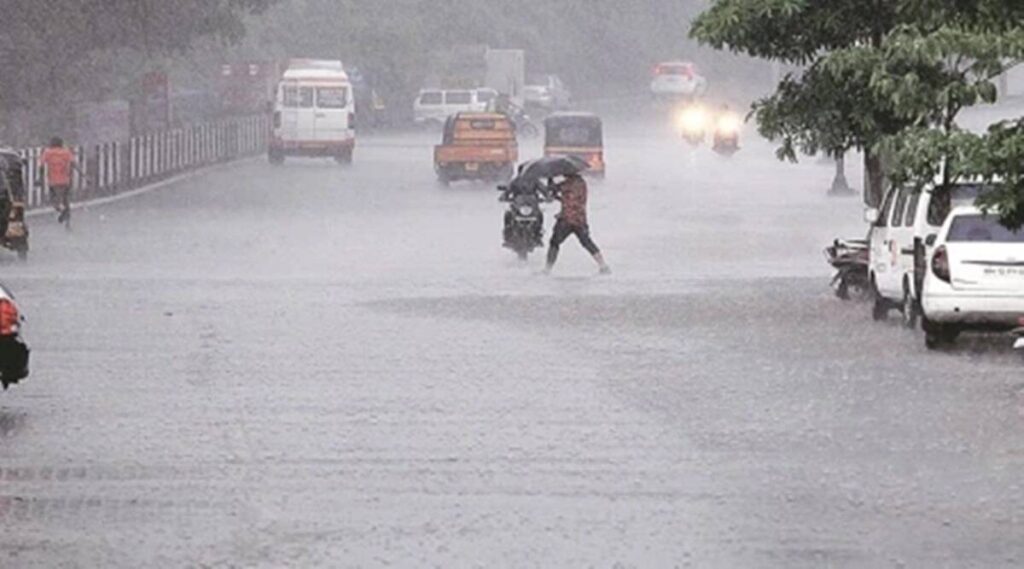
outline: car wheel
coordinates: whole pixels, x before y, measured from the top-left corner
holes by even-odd
[[[954,326],[937,323],[924,318],[922,321],[922,327],[925,332],[925,344],[927,349],[932,350],[937,350],[954,343],[960,335],[960,330]]]
[[[901,309],[902,315],[902,322],[905,328],[913,330],[918,324],[919,313],[916,300],[910,293],[909,286],[905,286]]]

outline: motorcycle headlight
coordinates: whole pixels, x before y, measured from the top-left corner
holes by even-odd
[[[691,106],[680,112],[677,118],[677,125],[684,134],[695,134],[704,132],[707,121],[707,117],[706,112],[702,108],[695,106]]]
[[[534,207],[530,205],[519,205],[518,210],[519,214],[523,216],[532,216],[534,213]]]
[[[717,131],[722,134],[735,134],[739,132],[742,122],[738,116],[733,114],[727,114],[719,118],[717,125]]]

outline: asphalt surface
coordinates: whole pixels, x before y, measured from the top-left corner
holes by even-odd
[[[945,353],[927,353],[921,335],[870,321],[867,306],[840,302],[831,295],[821,249],[834,237],[863,233],[859,200],[826,198],[832,166],[812,161],[795,166],[775,162],[770,146],[752,141],[732,160],[690,149],[659,128],[622,124],[608,125],[609,179],[592,187],[592,228],[615,273],[603,278],[575,242],[568,242],[554,275],[542,276],[539,255],[524,266],[500,246],[501,205],[488,185],[436,186],[430,162],[433,134],[365,136],[352,167],[297,160],[277,169],[257,159],[213,171],[145,196],[77,213],[67,234],[50,218],[34,219],[30,263],[0,259],[0,273],[28,314],[34,373],[27,382],[0,396],[0,567],[849,567],[1006,568],[1024,566],[1024,366],[1003,337],[974,337]]]

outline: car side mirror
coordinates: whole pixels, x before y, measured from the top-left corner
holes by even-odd
[[[930,234],[926,237],[925,241],[925,245],[929,247],[933,247],[936,244],[938,235],[934,234]]]
[[[878,223],[879,217],[879,210],[875,208],[869,208],[864,211],[864,221],[869,224],[874,225]]]

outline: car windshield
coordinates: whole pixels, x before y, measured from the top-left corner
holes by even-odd
[[[443,96],[441,92],[433,91],[429,92],[421,93],[420,100],[420,105],[439,105],[443,103]]]
[[[1024,230],[1011,230],[1000,224],[997,216],[979,214],[957,215],[952,221],[947,238],[947,242],[984,242],[1007,243],[1024,243]]]
[[[347,88],[341,87],[323,87],[317,89],[317,107],[325,109],[341,109],[346,107],[348,103],[348,92]]]
[[[472,93],[468,91],[453,91],[445,94],[445,103],[453,105],[466,105],[472,103]]]

